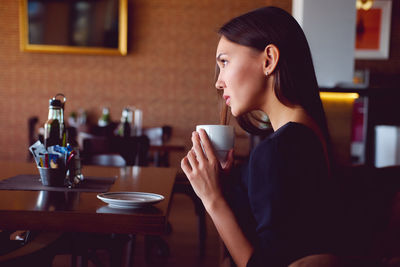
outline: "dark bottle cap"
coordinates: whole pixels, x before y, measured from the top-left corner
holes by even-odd
[[[55,107],[59,107],[61,108],[62,106],[62,102],[60,100],[53,98],[49,100],[49,105]]]

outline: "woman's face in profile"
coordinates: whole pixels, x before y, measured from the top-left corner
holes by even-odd
[[[237,116],[250,111],[260,109],[265,101],[266,83],[266,77],[263,72],[264,60],[263,53],[252,48],[229,41],[226,37],[222,36],[219,42],[217,49],[216,58],[219,69],[219,75],[216,84],[217,89],[223,90],[223,96],[226,103],[231,109],[233,116]]]

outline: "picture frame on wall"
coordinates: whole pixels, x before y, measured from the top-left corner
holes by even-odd
[[[355,59],[389,59],[390,28],[391,26],[391,16],[392,0],[374,0],[371,8],[367,10],[361,9],[357,9],[356,26],[355,51]]]
[[[104,55],[127,55],[128,0],[105,0],[101,1],[85,0],[76,1],[64,0],[19,0],[20,6],[20,50],[24,52],[55,53],[91,54]]]

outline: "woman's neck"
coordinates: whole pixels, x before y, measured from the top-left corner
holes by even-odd
[[[277,97],[273,88],[275,83],[273,75],[268,81],[266,90],[266,94],[264,98],[265,101],[261,107],[261,110],[267,114],[272,126],[273,130],[275,131],[281,127],[289,122],[295,122],[303,124],[314,130],[316,132],[320,134],[321,132],[315,121],[310,117],[303,107],[299,105],[287,104],[283,104]]]
[[[267,114],[271,123],[273,130],[275,131],[284,125],[291,121],[301,123],[308,125],[310,118],[302,107],[297,105],[285,105],[279,101],[272,90],[269,91],[271,92],[266,98],[266,102],[262,110]]]

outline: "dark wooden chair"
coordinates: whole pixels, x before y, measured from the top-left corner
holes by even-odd
[[[152,127],[144,128],[143,131],[144,135],[148,136],[148,137],[151,141],[152,142],[164,142],[168,141],[171,137],[172,133],[172,127],[168,125],[162,125],[164,126],[156,127]]]
[[[9,236],[11,232],[4,231],[0,233],[1,238],[0,255],[0,266],[7,267],[30,266],[52,266],[52,262],[55,255],[60,252],[60,249],[57,242],[62,237],[62,233],[56,232],[31,232],[26,236],[25,240],[10,240]]]
[[[118,152],[117,147],[113,144],[112,139],[108,138],[104,136],[87,136],[83,141],[83,145],[81,149],[81,157],[83,165],[91,165],[110,166],[114,166],[121,167],[125,166],[125,161],[122,156]],[[132,153],[136,153],[135,151]]]
[[[143,130],[143,134],[147,136],[150,140],[150,144],[161,144],[170,140],[172,135],[172,127],[167,125],[163,125],[165,126],[144,128]],[[149,154],[148,160],[151,163],[155,166],[168,167],[169,165],[169,153],[168,151],[160,152],[156,151],[154,152]]]
[[[28,118],[28,142],[29,146],[30,146],[35,143],[38,139],[38,138],[35,128],[36,130],[36,124],[37,124],[39,120],[37,116],[33,116]],[[28,150],[27,161],[32,161],[33,157],[33,156]]]
[[[141,136],[125,137],[114,137],[112,142],[113,142],[117,149],[119,154],[124,158],[126,166],[134,166],[132,165],[141,166],[148,166],[148,153],[150,146],[150,141],[148,137],[144,135]]]
[[[148,164],[149,139],[145,136],[123,137],[118,137],[114,136],[110,137],[102,136],[88,136],[83,140],[82,157],[82,163],[85,165],[113,166],[120,167],[137,165],[140,166],[147,166]]]
[[[118,122],[110,122],[108,125],[104,126],[92,125],[88,127],[88,133],[89,133],[96,136],[100,136],[111,137],[115,135],[115,133],[114,133],[117,128],[119,124]]]

